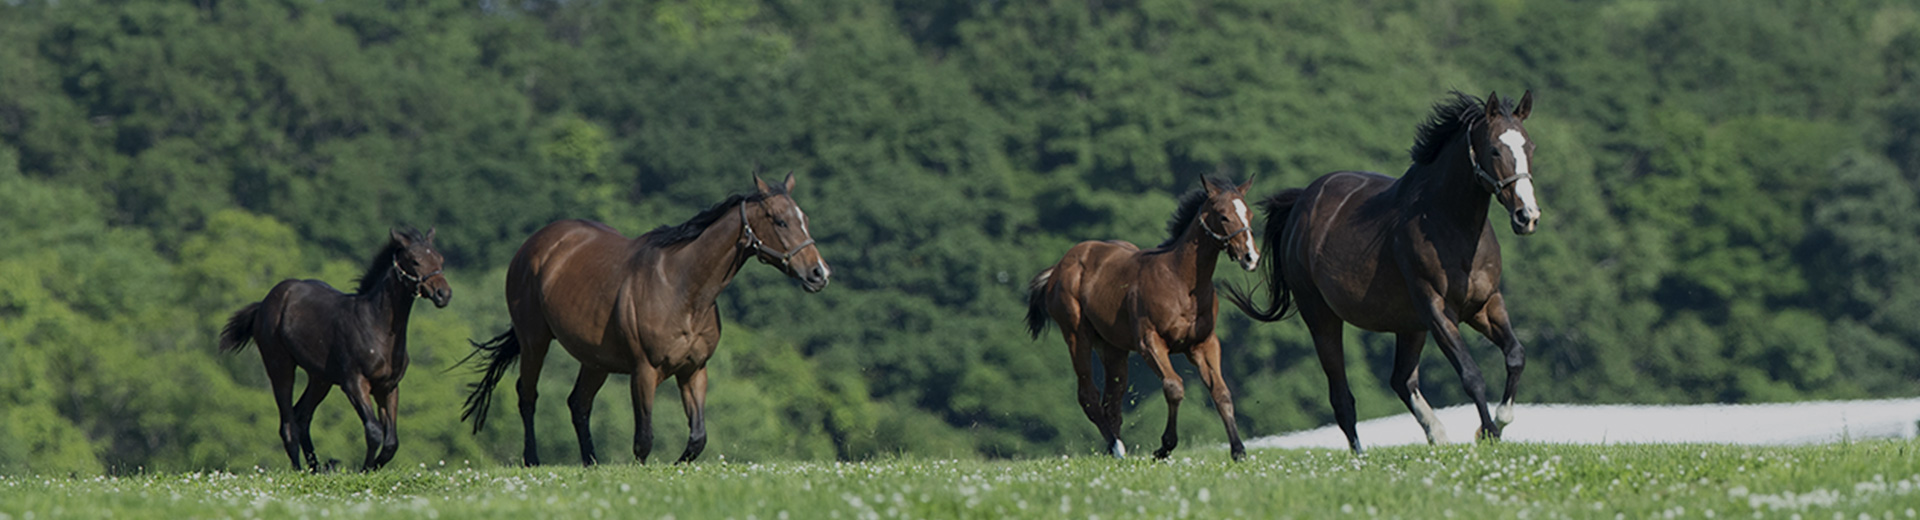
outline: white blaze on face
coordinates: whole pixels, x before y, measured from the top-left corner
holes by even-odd
[[[1499,137],[1499,141],[1508,147],[1510,154],[1514,159],[1514,171],[1520,175],[1530,175],[1530,162],[1525,151],[1526,138],[1517,130],[1508,130]],[[1539,212],[1533,185],[1530,176],[1521,178],[1514,183],[1513,190],[1520,204],[1520,211],[1528,213],[1532,217],[1538,218]]]
[[[1251,229],[1250,212],[1243,199],[1236,198],[1232,201],[1240,224],[1248,230],[1240,236],[1244,241],[1244,247],[1248,254],[1248,260],[1243,268],[1250,271],[1257,267],[1259,255],[1253,240],[1253,230]]]
[[[808,219],[804,212],[796,205],[793,207],[794,219],[798,224],[807,238],[811,238],[810,230],[808,226]],[[822,276],[831,276],[831,271],[823,257],[818,261]]]

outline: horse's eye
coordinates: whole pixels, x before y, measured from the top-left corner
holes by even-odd
[[[777,227],[784,228],[788,226],[787,221],[783,219],[775,219],[774,222]]]

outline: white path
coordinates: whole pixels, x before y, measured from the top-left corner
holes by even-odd
[[[1503,438],[1513,441],[1568,444],[1715,443],[1759,445],[1814,444],[1880,438],[1913,438],[1920,429],[1920,398],[1741,405],[1516,405],[1515,422],[1504,429]],[[1426,443],[1424,433],[1409,413],[1402,413],[1357,424],[1363,447]],[[1345,438],[1335,425],[1250,440],[1246,446],[1262,448],[1346,447]],[[1437,410],[1454,442],[1468,442],[1480,423],[1471,404]]]

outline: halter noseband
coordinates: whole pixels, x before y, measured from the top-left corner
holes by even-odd
[[[806,247],[816,242],[810,237],[787,251],[778,251],[767,248],[765,243],[759,239],[750,226],[744,212],[745,200],[737,206],[739,213],[746,242],[744,249],[754,251],[755,253],[778,257],[783,271],[792,272],[790,259]]]
[[[1469,159],[1475,174],[1484,184],[1490,193],[1496,194],[1522,179],[1531,179],[1530,173],[1517,172],[1514,176],[1503,179],[1498,179],[1494,177],[1480,166],[1477,160],[1477,152],[1469,136]]]
[[[393,268],[397,273],[396,278],[414,285],[414,297],[421,297],[420,288],[424,286],[424,281],[431,278],[442,275],[443,269],[438,269],[423,276],[419,276],[408,272],[399,265],[399,257],[397,254],[392,258]]]
[[[1229,245],[1231,239],[1241,234],[1250,232],[1251,226],[1247,225],[1231,233],[1224,234],[1216,233],[1209,227],[1205,223],[1203,218],[1200,223],[1200,227],[1210,236],[1220,242],[1223,247]]]

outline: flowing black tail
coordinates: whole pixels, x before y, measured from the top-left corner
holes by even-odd
[[[1251,318],[1266,322],[1278,321],[1285,318],[1293,311],[1292,296],[1284,277],[1284,252],[1277,250],[1283,246],[1283,236],[1289,223],[1290,214],[1304,190],[1299,188],[1285,190],[1268,198],[1260,203],[1266,214],[1261,240],[1262,254],[1268,261],[1264,267],[1267,273],[1270,298],[1270,309],[1261,309],[1249,292],[1231,284],[1222,284],[1226,299]]]
[[[262,305],[259,301],[249,305],[232,315],[220,334],[219,349],[228,352],[236,352],[244,348],[253,339],[253,331],[256,315]]]
[[[473,432],[477,434],[484,425],[491,403],[491,394],[508,369],[517,361],[521,353],[521,346],[512,328],[485,343],[470,342],[476,350],[459,363],[464,365],[475,356],[484,354],[482,370],[484,374],[481,380],[469,385],[471,392],[465,404],[461,420],[473,419]]]
[[[1030,281],[1028,294],[1029,306],[1027,317],[1028,330],[1034,339],[1038,338],[1051,320],[1046,308],[1047,287],[1054,269],[1048,268],[1037,275]]]

